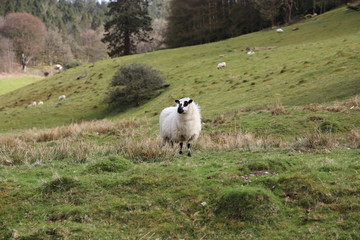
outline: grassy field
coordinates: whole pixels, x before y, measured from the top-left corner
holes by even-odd
[[[359,12],[340,8],[286,28],[282,35],[270,30],[242,36],[217,43],[162,51],[107,60],[74,68],[0,96],[0,213],[0,239],[7,239],[205,239],[313,239],[317,240],[360,239],[360,116],[360,41]],[[132,62],[146,63],[161,70],[170,86],[154,99],[137,108],[131,108],[122,113],[110,111],[103,102],[112,76],[120,66]],[[158,132],[158,115],[162,108],[174,104],[174,100],[189,95],[201,106],[203,131],[198,143],[193,146],[193,154],[191,158],[177,154],[177,149],[162,147]],[[44,106],[28,109],[24,108],[30,101],[45,101]],[[255,48],[255,54],[250,56],[241,51],[249,46]],[[222,61],[228,62],[225,69],[217,70],[215,65]],[[57,98],[63,94],[67,95],[67,100],[58,102]],[[298,27],[299,31],[290,31],[294,27]]]
[[[21,76],[17,77],[10,77],[0,78],[0,95],[10,92],[27,85],[38,81],[42,79],[42,77],[30,76]]]
[[[157,68],[164,74],[170,87],[155,99],[140,107],[131,109],[126,114],[115,114],[116,117],[124,118],[131,117],[144,117],[156,120],[162,108],[173,104],[174,100],[186,96],[191,96],[202,108],[204,118],[213,118],[218,114],[235,112],[247,109],[265,108],[278,102],[290,107],[313,103],[323,103],[350,98],[360,93],[360,67],[358,63],[360,59],[359,29],[359,13],[341,8],[313,19],[284,28],[285,33],[279,34],[274,30],[260,32],[246,35],[220,42],[197,46],[167,50],[101,61],[96,63],[80,66],[11,93],[0,96],[0,131],[4,132],[13,129],[19,129],[31,127],[48,127],[75,122],[112,116],[103,102],[112,76],[122,65],[137,62],[148,64]],[[45,101],[44,108],[24,109],[31,101]],[[256,54],[250,56],[241,51],[248,47],[254,47]],[[219,61],[227,61],[227,69],[217,70],[216,66]],[[67,95],[67,101],[61,103],[57,102],[58,95]],[[300,31],[290,31],[294,27],[299,27]]]

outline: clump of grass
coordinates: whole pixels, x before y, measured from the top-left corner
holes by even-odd
[[[154,139],[150,138],[137,139],[133,138],[128,138],[118,144],[120,154],[126,158],[131,160],[136,163],[147,162],[155,162],[170,161],[174,159],[177,153],[175,148],[172,148],[168,146],[164,146],[159,138]]]
[[[265,222],[272,218],[270,216],[276,215],[279,210],[281,206],[280,202],[276,198],[272,192],[266,189],[258,187],[253,187],[248,186],[244,187],[232,188],[226,190],[217,201],[216,206],[215,214],[229,218],[238,219],[243,221],[258,222]]]
[[[216,151],[230,151],[237,150],[241,149],[250,150],[258,148],[283,147],[287,146],[288,144],[287,142],[269,137],[256,137],[250,133],[239,132],[227,133],[217,131],[217,132],[202,135],[199,140],[195,147],[205,150]]]
[[[350,143],[353,147],[360,148],[360,128],[355,129],[351,130],[350,135],[349,133],[348,139]]]
[[[97,174],[105,172],[111,172],[120,173],[125,171],[128,170],[133,167],[133,163],[123,157],[111,156],[104,160],[91,165],[87,168],[87,171],[91,173],[97,173]]]
[[[226,119],[224,115],[222,114],[217,115],[214,119],[213,122],[213,123],[217,125],[220,124],[222,124],[226,122]]]
[[[351,108],[355,108],[353,107],[359,108],[360,106],[360,96],[355,96],[349,99],[349,100],[345,102],[345,105]]]
[[[51,161],[68,159],[73,162],[85,162],[91,157],[100,155],[108,155],[116,152],[116,149],[111,145],[98,145],[83,141],[77,141],[63,140],[45,145],[38,145],[34,142],[26,142],[16,137],[11,138],[0,138],[0,163],[6,165],[14,165],[29,164],[49,162]]]
[[[81,184],[77,181],[71,178],[67,177],[61,177],[47,183],[43,186],[42,191],[44,194],[48,194],[65,192],[69,191],[71,189],[76,187],[80,185]]]
[[[304,137],[300,138],[298,138],[293,147],[296,150],[305,150],[303,151],[310,150],[315,150],[320,148],[324,148],[328,150],[332,150],[333,149],[337,146],[338,142],[334,136],[334,135],[328,133],[324,133],[319,130],[320,129],[316,129],[313,131],[307,132]]]
[[[319,128],[321,132],[330,133],[335,133],[340,131],[341,130],[339,124],[337,122],[329,121],[326,121],[322,122],[319,126]]]
[[[274,116],[285,114],[285,108],[280,101],[277,101],[275,104],[275,105],[268,107],[268,109],[273,117]]]
[[[65,126],[42,130],[34,129],[28,131],[22,135],[22,138],[27,141],[43,142],[47,142],[65,138],[73,137],[77,137],[90,134],[94,134],[101,135],[110,133],[119,132],[123,131],[127,129],[134,129],[138,128],[142,125],[147,125],[143,122],[138,121],[131,119],[125,120],[116,122],[108,120],[86,121],[88,122],[75,123]]]

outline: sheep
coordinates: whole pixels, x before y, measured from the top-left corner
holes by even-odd
[[[284,30],[280,28],[275,31],[278,33],[283,33],[284,31]]]
[[[62,95],[58,97],[58,101],[65,100],[66,98],[66,96],[64,95]]]
[[[60,72],[63,68],[64,67],[60,64],[56,64],[55,66],[55,70],[60,70]]]
[[[30,108],[36,106],[37,104],[36,100],[35,102],[34,100],[33,102],[26,106],[26,108]]]
[[[226,67],[226,62],[220,62],[219,64],[218,62],[217,69],[219,69],[225,67]]]
[[[175,101],[178,105],[175,107],[167,107],[161,111],[159,120],[161,137],[165,143],[170,143],[172,147],[174,142],[179,143],[180,147],[179,155],[183,153],[182,152],[183,142],[186,142],[188,151],[187,156],[191,157],[190,146],[192,142],[196,141],[200,134],[201,130],[201,118],[199,106],[190,98],[186,97]]]
[[[256,53],[254,51],[250,51],[246,53],[249,55],[252,55]]]
[[[39,105],[43,105],[45,103],[43,101],[39,101],[38,104]]]

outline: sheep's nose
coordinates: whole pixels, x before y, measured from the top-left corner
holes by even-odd
[[[178,111],[179,114],[185,113],[184,112],[183,108],[179,107],[177,111]]]

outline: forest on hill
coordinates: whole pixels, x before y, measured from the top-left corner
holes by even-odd
[[[86,0],[0,0],[0,28],[3,26],[6,15],[13,13],[28,13],[39,18],[46,26],[47,37],[43,46],[43,50],[34,56],[32,60],[29,64],[35,66],[44,64],[49,65],[49,51],[52,55],[52,61],[54,64],[59,63],[64,64],[77,65],[81,63],[94,62],[108,57],[106,46],[101,40],[104,33],[104,23],[109,17],[105,15],[108,11],[108,1]],[[15,63],[19,61],[12,43],[4,34],[0,34],[0,72],[9,72],[18,70]],[[160,31],[159,28],[164,25],[164,18],[167,16],[168,8],[167,0],[152,0],[149,4],[148,12],[153,21],[153,25],[154,31]],[[155,45],[145,46],[140,44],[136,52],[142,52],[149,51]],[[52,45],[52,49],[48,48]]]

